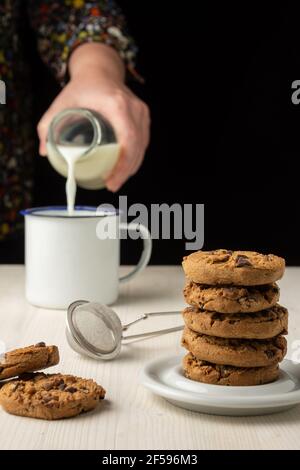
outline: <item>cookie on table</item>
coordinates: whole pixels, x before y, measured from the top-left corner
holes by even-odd
[[[218,285],[239,285],[244,286],[261,285],[273,283],[282,277],[285,269],[285,263],[284,259],[271,254],[265,255],[249,251],[233,251],[222,249],[212,251],[198,251],[191,254],[183,259],[183,268],[187,278],[199,284]]]
[[[182,345],[198,359],[204,360],[215,364],[228,365],[239,367],[262,367],[271,365],[282,361],[286,353],[287,345],[286,339],[280,335],[270,339],[261,340],[239,339],[229,339],[205,335],[200,333],[197,333],[185,326],[183,333],[182,340]]]
[[[211,286],[202,284],[198,284],[192,281],[188,280],[184,289],[184,297],[187,303],[200,309],[224,313],[242,313],[257,312],[271,307],[278,303],[280,291],[276,283],[258,286]]]
[[[209,384],[228,386],[254,386],[269,383],[275,381],[279,375],[279,367],[277,363],[266,367],[253,367],[251,368],[235,367],[227,365],[219,365],[215,364],[195,358],[190,352],[183,358],[183,369],[186,377],[192,380]]]
[[[0,380],[15,377],[26,372],[31,372],[50,367],[59,363],[59,352],[57,347],[53,345],[47,346],[43,341],[34,345],[10,351],[0,356]]]
[[[33,373],[7,382],[0,390],[0,403],[4,409],[8,413],[20,416],[49,420],[53,420],[72,417],[84,412],[94,409],[105,396],[105,391],[102,387],[92,380],[88,379],[84,379],[70,375],[56,374]]]
[[[242,313],[232,314],[228,314],[205,311],[192,307],[185,308],[182,313],[184,321],[187,327],[195,332],[207,335],[226,338],[264,339],[274,337],[280,334],[287,334],[288,330],[288,313],[287,309],[279,305],[277,305],[269,309],[254,313],[248,314]]]

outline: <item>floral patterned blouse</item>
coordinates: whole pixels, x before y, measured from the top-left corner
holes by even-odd
[[[65,83],[68,59],[73,49],[84,42],[93,41],[104,43],[116,48],[129,70],[134,74],[134,63],[136,48],[131,38],[127,33],[125,21],[120,9],[113,0],[61,0],[57,1],[45,0],[0,0],[0,80],[6,84],[6,104],[0,104],[0,241],[22,229],[22,221],[19,215],[19,210],[30,205],[33,181],[34,131],[32,127],[31,102],[32,98],[26,86],[30,81],[30,71],[26,63],[22,42],[22,22],[28,18],[37,40],[37,48],[42,59],[62,85]],[[24,3],[27,13],[24,17]]]

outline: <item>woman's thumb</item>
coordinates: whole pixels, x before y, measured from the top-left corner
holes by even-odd
[[[40,142],[39,147],[39,154],[43,156],[47,155],[46,141],[47,139],[48,129],[52,119],[56,113],[49,110],[42,116],[37,126],[37,131],[39,138]]]

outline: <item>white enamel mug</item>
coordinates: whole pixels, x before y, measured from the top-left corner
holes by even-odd
[[[151,255],[152,245],[151,237],[147,228],[140,224],[127,224],[121,223],[117,212],[96,212],[96,208],[77,206],[73,216],[68,215],[65,207],[56,206],[30,209],[21,212],[25,217],[25,254],[26,276],[26,297],[29,303],[39,307],[58,309],[65,309],[74,301],[80,299],[107,304],[113,304],[118,299],[119,284],[134,278],[148,263]],[[119,277],[120,255],[120,234],[121,230],[138,231],[143,240],[144,248],[138,264],[125,276]],[[99,222],[103,223],[106,217],[110,218],[108,222],[117,228],[115,237],[99,238],[97,227]]]

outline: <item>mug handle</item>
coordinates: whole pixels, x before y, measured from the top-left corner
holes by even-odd
[[[134,277],[146,267],[150,259],[152,250],[152,242],[151,235],[148,229],[144,225],[136,223],[119,223],[119,229],[122,230],[135,231],[139,230],[143,241],[143,250],[139,261],[132,271],[127,274],[118,278],[120,283],[126,282]]]

